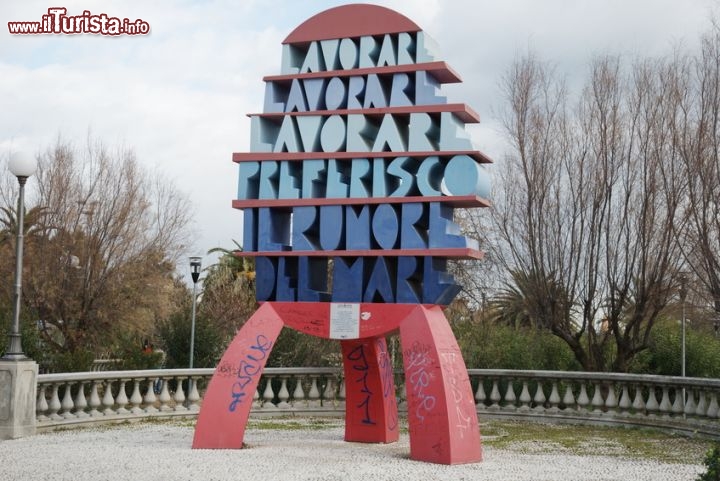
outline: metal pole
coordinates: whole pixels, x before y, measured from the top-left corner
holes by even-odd
[[[195,329],[196,307],[196,290],[197,284],[195,281],[193,284],[193,297],[192,308],[191,327],[190,350],[190,355],[189,368],[191,369],[193,368],[194,354],[194,345]]]
[[[686,377],[686,317],[685,306],[685,302],[683,299],[682,306],[682,367],[681,373],[682,377]]]
[[[686,375],[686,307],[687,285],[687,278],[682,275],[681,280],[682,285],[680,295],[681,295],[682,313],[682,348],[681,371],[681,375],[684,379]],[[685,418],[686,396],[686,390],[683,386],[682,392],[683,418]]]
[[[8,338],[8,346],[5,354],[2,359],[9,360],[22,360],[27,358],[23,352],[21,343],[20,320],[21,296],[24,234],[24,187],[28,177],[18,176],[19,188],[19,193],[17,209],[16,263],[14,293],[14,297],[13,318],[11,327],[11,331]]]

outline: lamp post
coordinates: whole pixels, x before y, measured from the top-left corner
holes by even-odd
[[[37,168],[37,160],[28,154],[14,153],[9,158],[8,166],[11,173],[17,177],[19,185],[19,191],[17,208],[16,267],[15,276],[13,316],[6,352],[0,360],[0,379],[4,379],[0,386],[0,411],[4,411],[5,415],[0,415],[0,439],[13,439],[34,434],[36,430],[36,384],[38,365],[23,353],[20,330],[20,317],[23,253],[24,207],[24,188],[28,178],[34,174]]]
[[[10,172],[18,178],[19,190],[16,219],[17,223],[16,246],[16,263],[14,293],[13,316],[10,332],[8,338],[8,345],[2,360],[22,360],[27,359],[23,352],[21,343],[20,322],[21,293],[22,279],[23,251],[24,227],[24,189],[27,179],[34,174],[37,168],[37,162],[34,156],[22,153],[15,153],[10,156],[8,165]]]
[[[686,375],[686,307],[687,285],[688,279],[686,274],[680,274],[680,288],[679,293],[681,301],[682,311],[682,344],[681,375],[684,379]],[[683,417],[685,417],[686,394],[684,386],[682,390],[683,404]]]
[[[197,285],[201,270],[201,263],[202,257],[195,256],[190,258],[191,275],[193,282],[193,299],[192,306],[191,329],[190,347],[189,368],[193,369],[194,353],[195,322],[196,318],[196,305],[197,293],[196,295]]]

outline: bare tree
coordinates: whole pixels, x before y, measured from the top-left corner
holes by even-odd
[[[712,29],[703,37],[700,55],[689,59],[683,59],[683,69],[678,72],[677,78],[680,107],[675,122],[673,136],[680,154],[680,170],[678,174],[686,183],[676,233],[689,269],[693,272],[700,295],[715,312],[716,319],[720,320],[720,159],[718,154],[720,146],[720,26],[714,24]]]
[[[534,325],[547,328],[569,345],[581,365],[588,370],[625,370],[635,354],[646,348],[653,324],[673,294],[672,281],[680,259],[673,233],[678,194],[667,186],[667,172],[678,158],[672,142],[670,120],[678,107],[664,92],[671,87],[664,79],[668,66],[662,62],[638,62],[625,74],[617,57],[598,58],[591,64],[591,75],[577,103],[572,105],[563,82],[555,77],[552,70],[532,55],[515,62],[503,83],[510,108],[504,124],[513,147],[501,170],[499,190],[495,197],[494,223],[495,241],[494,255],[514,277],[516,290],[526,298],[524,304]],[[615,358],[608,360],[607,351],[612,344]]]
[[[89,140],[83,150],[61,141],[40,156],[34,207],[40,211],[26,239],[26,272],[24,282],[24,301],[42,325],[45,341],[60,352],[95,347],[117,329],[127,329],[151,331],[155,320],[169,316],[173,306],[175,259],[184,252],[188,224],[190,217],[188,199],[165,179],[150,176],[138,165],[132,150],[121,148],[112,151],[98,141]]]

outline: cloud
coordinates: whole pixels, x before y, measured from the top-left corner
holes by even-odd
[[[0,154],[11,148],[37,151],[50,145],[59,133],[83,143],[88,130],[106,142],[133,145],[141,162],[174,178],[181,189],[189,193],[197,214],[197,253],[241,238],[241,214],[230,207],[236,188],[236,166],[230,161],[232,152],[248,151],[249,125],[246,113],[262,111],[263,76],[280,72],[281,41],[299,24],[319,11],[345,2],[336,1],[298,2],[293,0],[259,1],[122,1],[70,0],[62,2],[71,15],[88,11],[148,21],[151,26],[151,35],[113,38],[92,35],[70,36],[10,36],[7,31],[0,32]],[[450,101],[466,102],[479,112],[484,124],[470,128],[475,142],[492,156],[500,156],[504,148],[497,116],[502,104],[497,84],[514,56],[531,48],[557,65],[560,73],[581,78],[587,61],[593,54],[610,51],[626,54],[658,55],[669,50],[674,41],[683,40],[691,49],[699,33],[709,25],[711,0],[563,1],[389,0],[378,2],[409,16],[439,42],[445,60],[466,80],[463,84],[446,87]],[[0,22],[40,19],[52,3],[34,1],[1,3]]]

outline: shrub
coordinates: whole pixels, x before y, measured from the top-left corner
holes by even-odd
[[[698,477],[696,481],[720,481],[720,444],[715,444],[707,453],[704,461],[707,471]]]
[[[144,337],[141,333],[135,332],[132,333],[124,332],[117,335],[113,343],[111,350],[113,358],[121,360],[116,369],[127,370],[140,370],[161,368],[164,361],[165,355],[162,351],[153,350],[152,352],[145,352],[144,347]]]
[[[91,370],[95,356],[94,352],[85,348],[80,348],[74,351],[67,351],[50,354],[48,364],[52,371],[59,373],[72,372],[85,372]]]
[[[46,343],[39,332],[35,321],[21,319],[20,327],[22,348],[25,355],[37,362],[41,373],[48,372],[79,372],[90,371],[95,357],[92,350],[84,347],[80,347],[73,351],[59,351]],[[0,313],[0,354],[4,354],[7,347],[7,334],[10,328],[12,316],[11,312]]]
[[[168,320],[160,324],[158,330],[161,346],[166,355],[166,368],[189,368],[189,358],[191,327],[191,312],[188,308],[172,315]],[[203,315],[196,315],[193,367],[215,367],[226,345],[219,329]]]
[[[268,367],[328,367],[341,365],[340,345],[338,341],[319,338],[284,327],[274,346],[267,364]]]
[[[654,327],[650,337],[649,348],[638,355],[631,366],[631,372],[641,373],[676,376],[681,375],[682,351],[681,326],[674,320],[665,320]],[[720,377],[720,342],[712,334],[690,328],[686,328],[686,375],[690,377]]]
[[[453,328],[468,368],[540,370],[578,370],[579,366],[570,350],[564,342],[547,331],[530,328],[516,328],[503,325],[471,321],[454,323]]]

